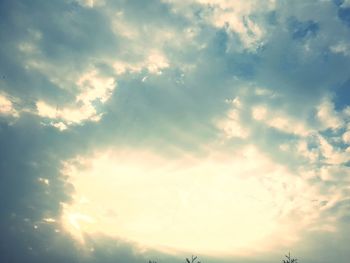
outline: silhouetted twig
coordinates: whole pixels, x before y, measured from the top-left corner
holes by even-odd
[[[290,251],[288,255],[286,255],[284,256],[288,259],[286,260],[281,261],[284,263],[297,263],[298,260],[294,258],[291,258],[290,253]]]
[[[195,260],[196,262],[197,256],[192,255],[191,257],[191,261],[189,258],[186,258],[186,262],[189,263],[195,263]],[[200,263],[202,262],[198,261],[196,263]]]

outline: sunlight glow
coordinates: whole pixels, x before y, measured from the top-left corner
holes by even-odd
[[[306,186],[301,180],[287,172],[285,168],[272,162],[253,147],[247,147],[238,154],[216,152],[200,158],[194,157],[166,158],[151,152],[124,150],[102,152],[90,157],[78,157],[65,163],[64,173],[75,188],[74,202],[65,205],[62,220],[64,226],[74,237],[83,242],[83,235],[101,234],[136,243],[142,247],[156,249],[162,251],[183,252],[188,251],[214,255],[244,254],[253,251],[266,251],[277,245],[285,245],[298,239],[297,232],[310,223],[317,214],[310,204],[314,193],[305,191]],[[308,216],[295,220],[296,209],[301,205]]]

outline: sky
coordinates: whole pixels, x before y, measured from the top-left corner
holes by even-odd
[[[177,263],[194,254],[204,263],[235,263],[280,262],[288,251],[301,262],[318,263],[348,263],[350,256],[350,19],[350,0],[108,0],[0,0],[0,262],[136,263],[150,261]]]

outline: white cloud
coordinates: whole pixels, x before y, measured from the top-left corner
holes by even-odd
[[[252,116],[255,120],[262,121],[266,119],[267,115],[267,108],[263,106],[256,106],[252,108]]]
[[[150,73],[156,74],[160,74],[162,69],[169,67],[169,64],[167,58],[161,53],[157,51],[154,51],[150,53],[147,60],[147,68]]]
[[[105,3],[105,1],[103,0],[77,0],[78,3],[83,6],[89,8],[93,8],[97,6],[104,5]]]
[[[53,122],[50,124],[61,131],[65,131],[64,130],[68,129],[67,125],[62,122]]]
[[[336,44],[331,46],[330,49],[331,51],[335,53],[339,53],[344,55],[346,56],[350,56],[350,45],[344,42],[340,42]]]
[[[66,162],[64,172],[76,190],[72,204],[65,204],[62,222],[65,228],[74,236],[82,241],[84,234],[93,235],[99,233],[130,240],[143,247],[166,251],[195,251],[202,254],[217,255],[244,255],[255,252],[266,252],[280,246],[289,246],[298,240],[302,231],[315,222],[321,211],[312,201],[319,196],[318,190],[310,186],[298,176],[290,173],[286,168],[274,162],[253,146],[247,146],[234,153],[220,150],[210,149],[210,153],[200,157],[182,154],[177,158],[168,158],[150,151],[133,149],[121,149],[97,153],[93,156],[80,157]]]
[[[295,153],[304,158],[308,165],[314,165],[322,170],[322,167],[339,167],[343,165],[350,160],[350,157],[348,153],[340,148],[332,144],[331,140],[326,138],[318,133],[314,133],[309,136],[301,139],[299,141],[288,144],[284,147],[288,147],[289,151],[291,148]]]
[[[304,140],[300,140],[297,145],[296,147],[297,149],[297,153],[301,155],[307,159],[312,163],[316,163],[318,160],[320,156],[318,149],[309,149],[309,147],[308,142]]]
[[[15,109],[11,100],[4,94],[0,94],[0,115],[5,115],[9,116],[16,117],[18,116],[18,112]]]
[[[264,105],[258,105],[252,107],[251,115],[255,120],[263,123],[270,127],[274,128],[285,133],[298,135],[303,137],[309,135],[312,131],[307,125],[307,124],[297,119],[290,116],[286,113],[279,111],[274,110],[270,110]]]
[[[228,139],[236,137],[238,138],[245,139],[249,136],[249,131],[247,128],[243,127],[238,118],[233,118],[233,113],[231,112],[229,117],[227,119],[221,120],[217,122],[217,127],[223,132],[224,136]]]
[[[343,141],[347,144],[350,144],[350,130],[346,132],[342,135],[342,137]]]
[[[102,76],[98,74],[97,70],[93,70],[86,73],[81,76],[76,83],[81,91],[77,98],[77,102],[83,102],[84,104],[88,104],[95,100],[99,100],[100,102],[105,103],[111,96],[116,84],[114,78]]]
[[[306,136],[308,135],[310,131],[305,127],[305,124],[295,119],[285,116],[276,116],[272,118],[266,123],[270,126],[286,133],[297,134],[295,135]]]
[[[232,33],[237,34],[244,48],[253,51],[264,41],[265,31],[262,21],[256,22],[252,17],[255,15],[266,12],[271,11],[275,8],[275,0],[262,0],[258,1],[256,0],[240,1],[218,0],[192,0],[181,4],[180,1],[168,0],[164,0],[164,2],[170,3],[178,8],[184,13],[183,9],[191,9],[193,3],[202,5],[202,7],[205,11],[202,15],[205,20],[210,24],[218,28],[226,28],[228,33],[233,37]],[[176,13],[181,13],[178,9]],[[231,48],[238,48],[236,47],[228,47]]]
[[[271,97],[271,93],[264,92],[264,93],[261,92],[257,95],[265,97],[266,103],[251,106],[251,115],[254,120],[261,122],[268,126],[289,134],[294,134],[303,137],[312,136],[310,135],[316,134],[320,131],[329,128],[335,130],[343,127],[346,117],[344,117],[347,113],[340,113],[335,110],[333,104],[328,97],[324,98],[321,104],[315,107],[317,110],[316,117],[319,122],[319,125],[309,124],[306,119],[308,119],[302,116],[298,118],[297,117],[293,117],[287,112],[280,110],[273,109],[269,109],[267,105],[268,105],[269,99],[274,99],[279,96],[275,95]],[[345,139],[347,136],[345,133]]]
[[[56,127],[64,127],[58,123],[62,123],[67,126],[67,125],[78,124],[86,120],[94,121],[98,121],[100,119],[100,115],[97,113],[95,108],[91,105],[83,105],[79,107],[67,107],[59,109],[59,108],[53,106],[48,104],[43,101],[38,101],[36,104],[38,116],[47,118],[58,121],[56,122],[50,122]]]
[[[342,179],[346,181],[350,182],[350,171],[349,167],[344,166],[332,165],[330,166],[323,166],[320,170],[320,177],[325,181],[331,181],[329,180],[335,181],[339,181]]]
[[[56,118],[57,116],[57,108],[51,106],[42,101],[38,101],[36,104],[37,110],[39,115],[44,117],[51,118]]]
[[[256,88],[255,90],[255,94],[259,96],[268,97],[273,98],[278,96],[275,93],[268,89],[264,88]]]
[[[189,48],[193,48],[198,49],[203,48],[204,44],[196,39],[197,35],[201,29],[195,23],[184,26],[179,26],[175,23],[163,25],[164,24],[147,24],[140,26],[138,22],[128,16],[127,12],[119,10],[115,12],[108,12],[112,30],[123,46],[123,51],[117,56],[109,58],[108,61],[113,67],[117,74],[130,73],[138,73],[145,70],[152,74],[161,74],[163,69],[171,67],[179,67],[186,68],[188,65],[181,60],[178,56],[169,56],[169,52],[181,52]]]
[[[219,10],[221,11],[215,11],[212,18],[211,18],[213,25],[219,28],[223,28],[228,27],[229,32],[233,32],[239,35],[241,41],[244,47],[248,49],[255,49],[261,42],[263,38],[264,34],[263,29],[258,24],[253,22],[249,17],[237,17],[237,14],[233,11],[225,11]]]
[[[325,129],[329,128],[333,129],[337,129],[341,127],[343,124],[343,122],[338,113],[335,111],[333,103],[327,98],[323,100],[323,101],[317,108],[317,116],[322,126],[321,128]]]
[[[325,159],[326,164],[341,164],[346,162],[350,160],[350,156],[346,153],[339,149],[335,148],[332,144],[327,141],[327,139],[320,135],[318,135],[318,137],[320,148],[321,153]]]
[[[227,139],[234,138],[247,139],[250,133],[250,132],[248,128],[244,126],[244,125],[241,120],[240,113],[241,108],[242,110],[242,103],[239,99],[238,97],[233,100],[227,100],[226,102],[231,104],[231,109],[228,110],[225,117],[216,121],[215,122],[216,126],[223,134]]]
[[[158,50],[151,50],[148,55],[143,61],[135,62],[116,61],[113,63],[113,67],[116,73],[120,75],[126,73],[126,72],[135,73],[139,73],[143,70],[146,69],[150,74],[154,74],[158,75],[162,74],[162,70],[167,68],[170,66],[168,60],[164,54]]]
[[[111,96],[116,84],[114,78],[99,75],[97,71],[94,70],[89,72],[82,74],[76,82],[76,84],[80,91],[76,97],[76,105],[67,107],[60,107],[57,105],[51,105],[41,100],[36,102],[37,112],[38,115],[52,120],[50,123],[55,127],[61,130],[65,130],[69,126],[73,124],[78,124],[84,121],[99,121],[101,117],[101,112],[100,114],[94,105],[94,101],[98,101],[104,104]]]

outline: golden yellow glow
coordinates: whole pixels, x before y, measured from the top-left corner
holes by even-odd
[[[284,168],[272,162],[253,147],[248,147],[239,154],[223,153],[216,152],[204,157],[198,158],[189,156],[176,159],[166,158],[151,152],[122,150],[99,153],[91,157],[79,157],[66,163],[64,172],[76,190],[73,203],[65,205],[62,219],[66,229],[79,240],[83,242],[83,234],[93,235],[99,233],[137,243],[142,247],[168,251],[188,251],[214,255],[219,254],[224,255],[249,253],[253,250],[265,251],[277,244],[287,244],[297,239],[298,230],[311,222],[315,216],[310,203],[314,194],[309,190],[309,196],[301,195],[306,187],[302,181],[288,173]],[[301,204],[308,215],[295,223],[295,218],[289,220],[289,215]],[[286,189],[286,185],[293,185],[290,189]],[[293,202],[288,201],[294,195]]]

